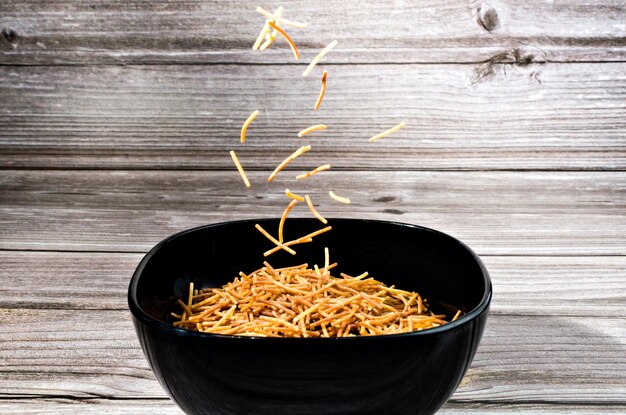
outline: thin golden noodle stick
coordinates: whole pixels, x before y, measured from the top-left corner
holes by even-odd
[[[333,40],[331,43],[326,46],[323,50],[319,52],[317,56],[312,60],[303,73],[305,77],[309,75],[313,69],[330,50],[337,46],[338,42],[337,40]]]
[[[298,201],[294,199],[289,204],[284,211],[279,224],[278,234],[279,236],[278,240],[282,243],[283,241],[283,234],[284,224],[287,217],[289,213],[292,209],[298,202]]]
[[[194,283],[192,282],[190,282],[189,287],[189,291],[188,302],[187,304],[190,309],[191,309],[192,305],[193,295],[194,287]]]
[[[358,276],[353,278],[355,279],[353,280],[360,280],[367,277],[370,274],[367,272],[368,271],[364,272]]]
[[[282,29],[274,23],[270,21],[269,26],[276,30],[277,32],[283,36],[288,43],[293,53],[296,60],[300,60],[300,55],[298,50],[294,42],[288,34]]]
[[[329,251],[328,247],[325,247],[324,250],[325,257],[324,268],[322,274],[324,277],[328,272],[328,268],[330,264],[329,259]]]
[[[236,151],[230,151],[230,154],[242,178],[246,187],[250,189],[251,185],[250,182],[235,152]]]
[[[267,22],[266,21],[260,33],[252,47],[253,50],[257,50],[261,44],[265,36],[269,31],[269,23]]]
[[[298,133],[298,137],[300,138],[312,132],[316,131],[325,130],[328,128],[327,125],[323,124],[318,124],[309,127],[302,130]]]
[[[462,312],[460,309],[459,309],[451,321],[455,321],[456,320],[461,316]]]
[[[326,164],[316,168],[313,170],[297,176],[296,175],[296,179],[299,180],[307,178],[317,174],[317,173],[328,170],[331,168],[331,164]]]
[[[298,241],[306,239],[312,238],[319,235],[329,231],[333,228],[331,226],[327,226],[327,227],[320,229],[309,234],[304,236],[297,239]]]
[[[189,307],[179,299],[177,302],[183,309],[184,311],[183,316],[183,320],[185,320],[185,315],[188,316],[194,315],[193,314],[193,313]]]
[[[316,210],[309,195],[307,195],[309,194],[305,195],[305,199],[309,208],[315,217],[319,220],[324,224],[327,224],[328,221]]]
[[[289,189],[285,189],[285,193],[287,197],[297,200],[300,202],[304,202],[305,200],[305,198],[296,194],[292,193]]]
[[[379,134],[374,136],[369,139],[369,142],[374,142],[391,134],[401,129],[405,126],[405,121],[401,122],[395,126]]]
[[[325,93],[327,85],[327,71],[323,71],[321,83],[321,87],[319,95],[317,100],[314,106],[314,110],[318,110],[320,106],[325,95]]]
[[[259,110],[255,110],[254,112],[250,114],[250,115],[243,124],[242,127],[240,137],[240,142],[243,143],[245,142],[247,129],[248,127],[251,123],[259,114]]]
[[[341,203],[348,204],[352,203],[351,202],[349,198],[344,197],[336,195],[333,191],[329,191],[329,194],[331,198]]]
[[[303,154],[311,150],[311,145],[307,146],[302,146],[280,163],[267,179],[268,182],[272,182],[280,171],[286,167],[290,163],[298,157]]]

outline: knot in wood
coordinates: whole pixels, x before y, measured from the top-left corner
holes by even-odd
[[[3,27],[0,31],[0,43],[11,49],[14,49],[16,45],[18,39],[18,35],[16,31],[10,28]]]
[[[375,202],[379,202],[386,203],[391,202],[396,200],[396,197],[392,196],[382,196],[374,199]]]
[[[491,32],[499,27],[499,19],[498,15],[496,11],[493,7],[488,6],[484,7],[479,7],[478,9],[477,20],[480,26],[487,31]]]

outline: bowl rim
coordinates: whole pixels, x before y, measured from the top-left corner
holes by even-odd
[[[138,302],[137,293],[139,279],[148,261],[159,251],[162,246],[175,239],[184,235],[206,229],[232,224],[244,224],[280,220],[277,218],[257,218],[218,222],[195,227],[178,232],[163,239],[144,255],[134,272],[129,285],[127,297],[129,308],[134,318],[143,324],[161,333],[177,336],[190,336],[196,338],[245,339],[249,341],[278,342],[291,341],[355,341],[355,339],[372,339],[395,338],[433,335],[453,330],[469,323],[477,318],[488,309],[492,298],[492,283],[487,269],[481,259],[468,245],[448,234],[434,229],[418,225],[394,221],[370,219],[342,218],[329,218],[329,222],[334,220],[348,222],[375,223],[413,228],[442,236],[459,245],[469,253],[480,268],[483,278],[485,287],[482,298],[477,306],[469,312],[456,320],[438,327],[413,332],[367,336],[333,337],[328,338],[316,337],[281,337],[241,336],[199,332],[175,327],[151,316],[141,308]],[[300,221],[315,221],[318,219],[308,218],[294,218]]]

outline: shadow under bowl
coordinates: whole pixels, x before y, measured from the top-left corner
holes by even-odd
[[[176,234],[159,243],[142,259],[131,280],[128,299],[136,331],[143,350],[158,380],[174,401],[188,414],[302,414],[431,414],[436,412],[454,392],[471,363],[485,326],[492,292],[488,272],[477,255],[463,243],[441,232],[413,225],[392,222],[352,219],[331,219],[333,230],[314,238],[314,242],[295,246],[296,257],[281,251],[265,259],[261,254],[273,245],[253,227],[257,222],[270,232],[278,227],[278,219],[227,222],[204,226]],[[459,308],[465,312],[458,320],[436,328],[403,334],[338,338],[268,338],[220,335],[195,332],[172,327],[169,315],[176,301],[186,293],[190,282],[201,288],[218,287],[234,279],[240,271],[248,273],[261,267],[264,259],[274,267],[290,266],[306,262],[310,265],[324,263],[323,247],[329,247],[332,262],[338,262],[334,275],[344,272],[353,276],[368,271],[371,277],[398,288],[418,292],[429,301],[431,309],[450,318]],[[320,229],[320,223],[316,219],[290,219],[285,226],[285,241]]]

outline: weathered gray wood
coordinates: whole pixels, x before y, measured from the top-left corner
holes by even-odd
[[[454,415],[477,414],[499,415],[504,414],[531,414],[538,415],[577,414],[582,415],[587,414],[591,415],[598,414],[624,415],[625,407],[621,405],[584,405],[558,404],[533,403],[519,404],[520,403],[509,404],[505,402],[500,402],[492,404],[486,403],[479,403],[471,404],[463,402],[458,403],[456,400],[452,399],[436,414],[441,415]]]
[[[99,310],[128,310],[126,295],[130,279],[143,254],[105,253],[38,252],[0,251],[0,282],[0,308],[40,308],[72,310],[94,309]]]
[[[534,61],[617,60],[625,58],[626,9],[620,0],[595,0],[590,2],[565,4],[539,1],[489,0],[451,0],[432,2],[349,1],[338,2],[311,1],[286,4],[286,16],[310,22],[311,26],[305,30],[289,30],[307,59],[332,39],[338,38],[342,45],[328,60],[343,62],[475,62],[514,50],[521,50]],[[252,54],[250,48],[264,21],[254,10],[257,3],[206,1],[122,1],[118,0],[77,2],[32,0],[16,2],[3,2],[0,6],[0,58],[4,63],[17,64],[167,62],[291,62],[293,58],[281,39],[275,49],[263,54]]]
[[[331,66],[330,90],[321,112],[313,117],[308,108],[317,91],[317,78],[299,79],[302,66],[245,66],[249,63],[293,63],[284,44],[262,55],[248,51],[259,23],[251,6],[238,3],[107,2],[25,2],[0,4],[0,64],[66,63],[239,63],[235,66],[109,68],[3,68],[0,77],[0,165],[24,168],[195,168],[216,172],[3,172],[1,179],[0,248],[143,251],[165,235],[196,224],[245,216],[276,216],[285,201],[277,193],[288,181],[244,192],[231,167],[227,152],[235,144],[240,123],[253,108],[268,109],[251,130],[250,143],[238,151],[255,178],[261,180],[280,154],[300,144],[293,136],[301,127],[324,120],[334,132],[310,139],[316,150],[300,167],[312,167],[331,158],[336,169],[405,170],[400,172],[325,174],[323,184],[346,194],[365,181],[368,189],[352,192],[353,206],[338,206],[314,193],[328,217],[352,214],[422,223],[452,232],[486,254],[623,254],[625,221],[624,173],[497,173],[443,174],[408,170],[449,169],[555,169],[622,170],[626,168],[624,64],[536,65],[545,61],[618,61],[626,59],[623,3],[604,0],[578,5],[494,1],[465,4],[454,0],[425,5],[349,2],[336,6],[310,2],[293,6],[294,16],[317,23],[310,31],[292,31],[306,60],[334,36],[342,43],[326,60],[336,64],[367,62],[463,62],[477,65]],[[621,413],[624,408],[626,346],[623,319],[625,257],[486,257],[496,292],[489,330],[468,377],[443,413]],[[124,306],[125,285],[140,254],[41,252],[2,252],[1,318],[0,395],[29,397],[57,395],[67,401],[0,399],[0,412],[83,412],[86,406],[98,413],[177,412],[155,382],[137,346]],[[363,140],[402,118],[414,127],[372,147]],[[300,189],[319,189],[321,176]],[[77,285],[71,294],[62,284],[69,279]]]
[[[496,315],[491,316],[481,345],[470,370],[453,398],[457,402],[576,403],[583,404],[601,401],[626,406],[626,329],[621,318],[605,318],[600,316],[576,317]],[[128,311],[104,310],[41,310],[9,308],[0,310],[0,373],[0,397],[45,397],[152,398],[165,396],[147,365],[134,334]]]
[[[60,399],[6,399],[0,400],[0,412],[9,415],[39,414],[43,413],[55,415],[72,414],[79,412],[86,415],[120,415],[156,413],[160,415],[182,415],[183,413],[173,402],[166,398],[160,399],[142,399],[138,400],[122,399],[111,400],[103,399]],[[623,415],[625,407],[617,405],[609,405],[595,406],[591,405],[537,404],[514,404],[506,403],[473,405],[452,400],[436,414],[445,415],[485,414],[491,415],[512,414],[528,414],[555,415],[570,414],[593,415],[597,414],[612,415]]]
[[[622,317],[626,303],[626,257],[518,257],[484,256],[483,260],[491,275],[494,289],[494,298],[491,308],[492,314],[584,316],[599,314],[605,317]],[[87,309],[106,310],[127,310],[126,294],[131,275],[143,255],[118,253],[30,252],[0,251],[0,282],[0,307],[63,309],[83,310]]]
[[[0,324],[3,328],[0,338],[0,370],[3,374],[0,381],[0,397],[74,396],[81,397],[165,397],[148,366],[135,335],[129,311],[99,310],[33,310],[13,308],[0,309]]]
[[[469,374],[441,414],[623,414],[626,410],[626,251],[626,5],[621,1],[556,2],[497,0],[417,2],[308,1],[286,4],[287,16],[312,22],[310,30],[290,30],[304,57],[296,64],[282,39],[268,52],[253,54],[249,48],[263,21],[254,13],[255,4],[240,2],[148,0],[27,1],[0,2],[0,286],[0,413],[96,413],[100,414],[181,413],[160,389],[137,344],[126,305],[126,285],[143,252],[168,234],[196,225],[236,218],[278,216],[286,203],[282,189],[309,192],[326,217],[351,216],[405,221],[438,228],[465,240],[482,255],[494,281],[494,299],[488,329]],[[329,72],[329,91],[319,113],[309,109],[318,93],[320,68],[309,79],[300,77],[305,63],[334,37],[341,43],[324,61]],[[263,181],[279,160],[307,141],[315,148],[270,186]],[[237,150],[254,183],[245,191],[227,153]],[[300,184],[293,180],[294,174],[328,161],[334,169]],[[238,145],[240,122],[257,107],[262,113],[249,130],[248,144]],[[375,144],[366,143],[368,137],[404,119],[408,128]],[[320,121],[329,124],[331,130],[300,141],[294,136],[300,129]],[[325,194],[330,188],[353,199],[351,206],[334,204]],[[298,205],[293,216],[309,216],[308,210]]]
[[[185,415],[170,399],[164,397],[160,399],[100,399],[96,398],[92,399],[43,398],[31,399],[0,399],[0,413],[8,415],[44,414],[59,415],[71,414],[98,415],[136,415],[141,414],[176,415]]]
[[[402,221],[436,228],[456,236],[470,244],[481,255],[623,255],[626,244],[626,172],[401,172],[397,171],[347,172],[323,172],[301,183],[293,178],[300,170],[282,172],[272,184],[266,182],[269,171],[248,172],[254,187],[246,190],[236,170],[228,171],[4,171],[0,177],[0,249],[57,250],[90,250],[144,252],[160,240],[177,231],[204,224],[244,218],[279,217],[288,202],[282,191],[288,186],[295,192],[310,193],[320,212],[327,217],[360,217]],[[330,189],[353,200],[351,205],[338,204],[326,194]],[[293,209],[292,216],[312,216],[304,204]],[[293,166],[311,168],[305,155]]]
[[[493,281],[494,297],[491,309],[493,313],[528,315],[550,315],[571,316],[596,315],[623,318],[626,305],[626,257],[497,257],[485,256],[483,260],[489,271]]]
[[[310,142],[316,150],[307,156],[311,162],[329,162],[344,169],[525,169],[561,169],[626,170],[626,63],[605,64],[483,65],[377,65],[335,66],[330,68],[327,95],[318,113],[311,109],[319,91],[319,70],[310,78],[301,77],[301,68],[289,66],[182,66],[96,67],[0,67],[0,166],[24,168],[93,168],[208,169],[230,168],[232,163],[227,150],[236,149],[247,168],[274,168],[278,156],[288,154],[303,143]],[[377,143],[368,143],[369,137],[404,120],[408,127]],[[242,121],[255,109],[263,111],[249,129],[247,143],[240,145],[239,136]],[[319,122],[329,124],[329,130],[300,139],[295,136],[300,129]]]

